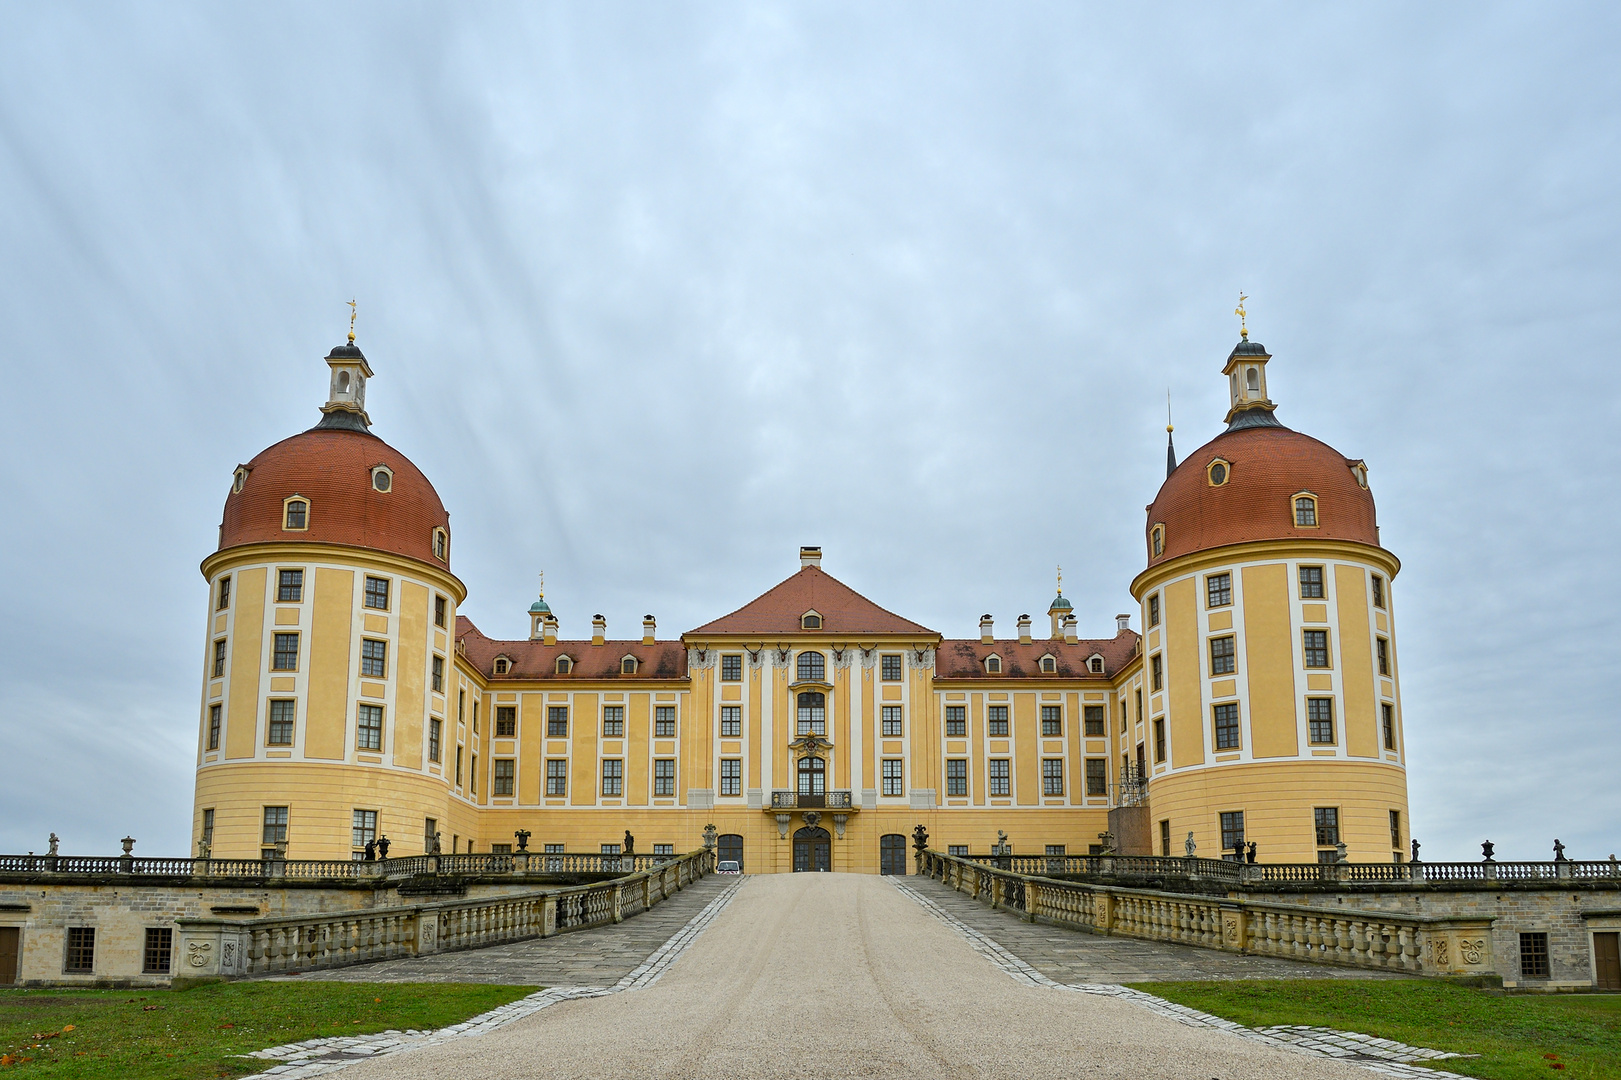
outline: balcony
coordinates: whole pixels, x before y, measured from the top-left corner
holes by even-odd
[[[769,811],[786,811],[811,809],[823,810],[853,811],[857,809],[850,790],[835,790],[822,793],[803,793],[790,790],[772,790]]]

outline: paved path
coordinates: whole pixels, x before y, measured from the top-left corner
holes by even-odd
[[[472,1038],[454,1039],[348,1066],[342,1080],[535,1077],[779,1078],[1024,1078],[1032,1076],[1185,1080],[1367,1080],[1369,1073],[1339,1061],[1293,1052],[1207,1026],[1193,1026],[1120,997],[1076,992],[1039,977],[1012,977],[953,925],[884,877],[845,874],[783,875],[748,879],[703,934],[654,981],[628,992],[560,1002]]]

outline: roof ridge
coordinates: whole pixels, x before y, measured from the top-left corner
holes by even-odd
[[[881,633],[936,634],[933,630],[907,619],[880,605],[819,567],[814,565],[804,567],[736,609],[687,632],[692,634],[757,633],[795,633],[803,631],[797,624],[805,610],[815,610],[823,616],[823,633]],[[827,616],[844,614],[857,615],[857,611],[840,612],[836,606],[827,602],[835,597],[823,596],[819,601],[814,595],[801,598],[795,594],[799,591],[814,592],[817,579],[822,579],[835,590],[841,590],[861,606],[894,621],[896,625],[883,629],[829,626]],[[774,610],[777,606],[768,602],[774,598],[790,601],[799,610]],[[734,628],[723,626],[730,621],[748,620],[751,615],[758,620],[753,625]],[[796,625],[771,625],[790,616]]]

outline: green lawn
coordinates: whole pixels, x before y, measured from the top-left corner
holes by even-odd
[[[184,991],[152,990],[125,991],[50,989],[0,991],[0,1077],[190,1080],[237,1076],[270,1068],[275,1062],[234,1056],[308,1038],[409,1029],[433,1029],[453,1024],[531,993],[536,987],[453,984],[364,984],[313,982],[243,982],[207,985]]]
[[[1431,1067],[1492,1080],[1563,1077],[1597,1080],[1621,1077],[1621,995],[1574,994],[1552,995],[1506,995],[1428,980],[1319,980],[1134,983],[1137,989],[1253,1027],[1287,1024],[1322,1026],[1365,1033],[1423,1047],[1482,1055],[1474,1059],[1449,1059]]]

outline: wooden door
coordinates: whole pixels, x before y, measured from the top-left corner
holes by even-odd
[[[0,927],[0,985],[12,985],[17,981],[19,964],[19,949],[20,929],[16,927]],[[1612,941],[1616,935],[1611,934]]]
[[[1598,932],[1593,935],[1596,966],[1596,984],[1599,989],[1621,990],[1621,932]]]
[[[831,839],[826,830],[819,827],[806,827],[795,832],[793,843],[793,872],[829,872],[831,868]]]
[[[880,873],[884,875],[903,875],[907,874],[906,857],[906,838],[899,834],[888,834],[880,837]]]

